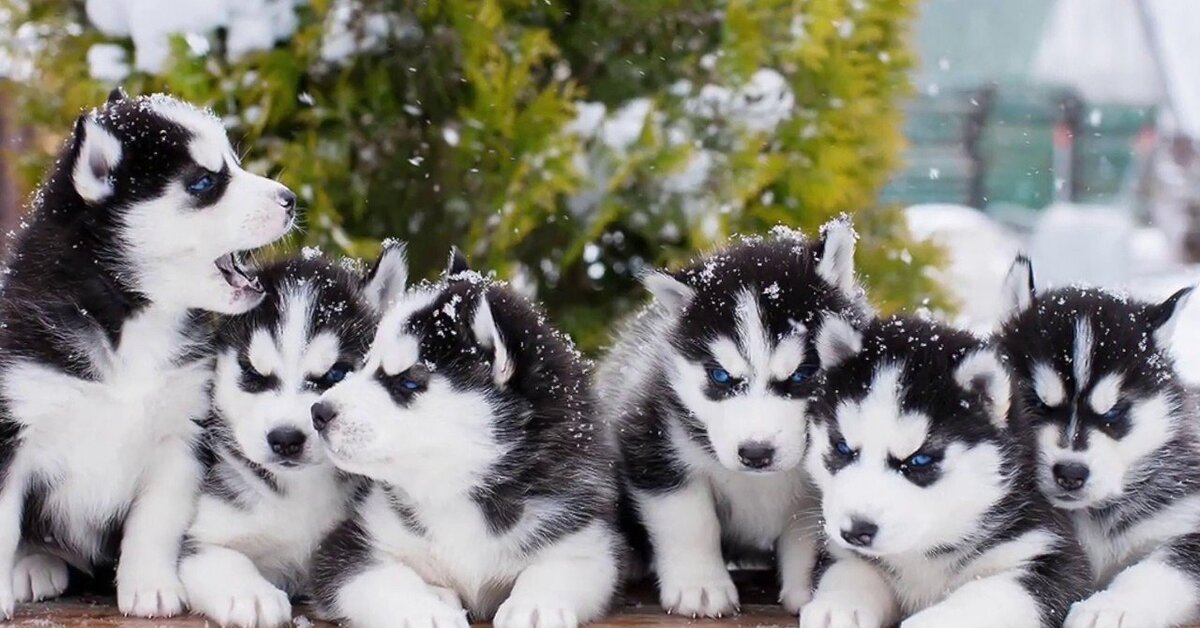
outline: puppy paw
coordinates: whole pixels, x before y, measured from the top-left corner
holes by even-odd
[[[495,628],[577,628],[579,623],[575,610],[552,600],[526,600],[510,598],[501,605],[493,621]]]
[[[17,603],[35,602],[56,597],[62,594],[68,583],[68,568],[64,561],[52,555],[41,553],[32,553],[19,560],[12,572],[12,594]]]
[[[460,596],[451,588],[429,585],[428,587],[431,593],[438,599],[450,607],[461,611],[465,611]]]
[[[813,594],[810,587],[806,584],[805,586],[785,586],[781,588],[779,599],[780,603],[789,614],[796,615],[812,600]]]
[[[155,569],[126,564],[118,566],[117,579],[117,596],[119,609],[124,615],[151,618],[169,617],[180,614],[186,605],[186,599],[183,587],[174,568],[165,568]]]
[[[667,613],[695,617],[712,617],[717,618],[737,613],[739,609],[739,601],[738,592],[728,572],[723,568],[712,573],[665,577],[660,578],[660,602]]]
[[[288,595],[264,580],[258,582],[237,583],[242,586],[228,586],[235,583],[225,583],[227,586],[222,586],[223,591],[212,590],[202,593],[192,590],[192,607],[194,611],[202,613],[224,627],[251,628],[273,628],[291,623],[292,611]]]
[[[15,614],[16,599],[13,591],[11,587],[11,580],[0,582],[0,620],[12,620]]]
[[[956,607],[945,605],[931,607],[912,616],[900,623],[900,628],[957,628],[963,625],[965,618],[979,617],[987,613],[994,613],[996,609],[984,609]]]
[[[1064,628],[1156,628],[1167,625],[1160,622],[1152,621],[1145,612],[1121,600],[1119,596],[1101,592],[1071,606],[1064,624]]]
[[[826,598],[814,598],[799,611],[799,628],[882,628],[883,620],[871,611],[857,606],[845,600]]]
[[[469,624],[466,618],[466,614],[463,610],[453,608],[435,597],[430,596],[428,600],[416,601],[404,604],[399,608],[399,612],[389,624],[398,628],[469,628]]]

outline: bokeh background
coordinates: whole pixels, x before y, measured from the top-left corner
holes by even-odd
[[[546,305],[552,317],[589,352],[604,345],[612,322],[644,299],[634,278],[647,267],[675,265],[740,233],[763,233],[779,223],[814,234],[819,225],[842,212],[853,214],[860,233],[859,268],[879,309],[928,312],[985,332],[999,316],[999,280],[1018,249],[1031,251],[1042,283],[1096,282],[1152,297],[1197,278],[1192,265],[1200,256],[1200,75],[1187,70],[1200,51],[1200,1],[1171,0],[0,0],[0,224],[18,229],[24,206],[77,116],[119,85],[131,93],[164,91],[213,109],[224,121],[250,169],[280,179],[300,194],[305,224],[275,255],[314,246],[332,255],[371,257],[386,237],[406,240],[418,276],[431,277],[443,266],[451,244]]]

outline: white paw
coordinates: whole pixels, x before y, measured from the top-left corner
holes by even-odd
[[[191,591],[191,601],[193,610],[202,613],[222,626],[244,628],[273,628],[291,623],[292,611],[288,595],[264,580],[255,582],[237,583],[243,586],[228,586],[236,583],[227,583],[218,590],[214,589],[205,592]]]
[[[1154,621],[1147,617],[1145,612],[1122,601],[1118,596],[1100,592],[1085,600],[1072,605],[1064,623],[1064,628],[1154,628],[1167,625]]]
[[[400,607],[398,613],[389,624],[398,628],[468,628],[469,624],[466,618],[466,614],[463,610],[454,608],[434,597],[429,597],[428,600],[407,603]]]
[[[428,588],[430,592],[442,602],[451,607],[460,610],[465,610],[460,597],[452,588],[429,585]]]
[[[882,628],[883,620],[872,611],[858,606],[845,600],[826,597],[827,598],[816,597],[804,606],[800,612],[799,619],[799,628]]]
[[[981,613],[995,612],[996,609],[965,610],[961,608],[956,609],[945,606],[933,606],[910,617],[899,624],[901,628],[957,628],[962,625],[967,618],[979,617]]]
[[[19,603],[35,602],[60,596],[68,585],[68,567],[64,561],[54,556],[41,553],[32,553],[19,560],[12,572],[12,589],[15,600]]]
[[[709,574],[680,577],[670,577],[664,576],[660,578],[660,597],[661,605],[668,613],[694,617],[720,617],[737,613],[739,609],[739,601],[738,592],[728,572],[724,568]]]
[[[186,599],[183,587],[174,568],[151,569],[125,563],[119,563],[117,573],[117,587],[118,607],[123,615],[149,618],[168,617],[180,614],[186,605]]]
[[[0,582],[0,620],[9,620],[13,618],[15,614],[16,601],[15,596],[11,588],[11,580]]]
[[[494,628],[577,628],[579,623],[575,610],[553,600],[539,600],[510,598],[500,606],[493,621]]]
[[[796,615],[812,600],[813,596],[811,589],[806,582],[805,586],[784,586],[781,590],[779,598],[780,603],[789,614]]]

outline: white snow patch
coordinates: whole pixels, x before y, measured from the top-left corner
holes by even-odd
[[[966,206],[929,204],[910,207],[905,210],[908,227],[913,236],[920,240],[931,240],[943,248],[948,259],[944,268],[931,271],[936,281],[945,288],[958,307],[953,323],[976,332],[989,333],[1006,313],[1001,287],[1009,269],[1020,249],[1020,244],[1016,235],[980,211]]]
[[[87,53],[87,59],[90,77],[105,83],[116,84],[122,82],[129,75],[131,70],[127,58],[126,49],[116,44],[99,43],[91,45]]]

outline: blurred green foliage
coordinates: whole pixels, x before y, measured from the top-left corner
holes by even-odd
[[[355,29],[365,15],[386,15],[395,28],[384,44],[333,63],[321,56],[332,0],[315,0],[299,7],[300,27],[290,41],[234,61],[225,56],[222,32],[210,36],[212,50],[199,56],[179,36],[168,71],[156,76],[135,73],[123,83],[129,93],[165,91],[215,110],[225,118],[249,168],[278,177],[300,194],[306,225],[287,246],[319,246],[328,252],[370,257],[387,236],[407,241],[415,273],[429,277],[441,268],[452,243],[465,249],[476,267],[490,269],[532,291],[587,351],[603,346],[612,321],[643,300],[634,278],[646,265],[672,265],[720,244],[731,233],[763,232],[780,223],[814,234],[820,224],[844,211],[854,215],[862,237],[858,262],[875,302],[884,312],[921,304],[946,305],[925,269],[940,260],[936,248],[909,240],[898,210],[875,205],[878,192],[895,166],[901,146],[899,100],[907,94],[907,31],[916,0],[356,0]],[[88,78],[87,50],[107,38],[88,26],[79,0],[43,0],[18,7],[18,20],[35,24],[44,44],[32,80],[4,86],[19,122],[34,131],[34,148],[16,156],[22,183],[35,186],[78,112],[101,102],[111,86]],[[755,75],[768,68],[785,79],[791,113],[768,130],[755,125]],[[715,105],[704,110],[706,89],[740,97],[750,116]],[[579,103],[604,116],[588,129]],[[615,143],[605,133],[627,134]]]

